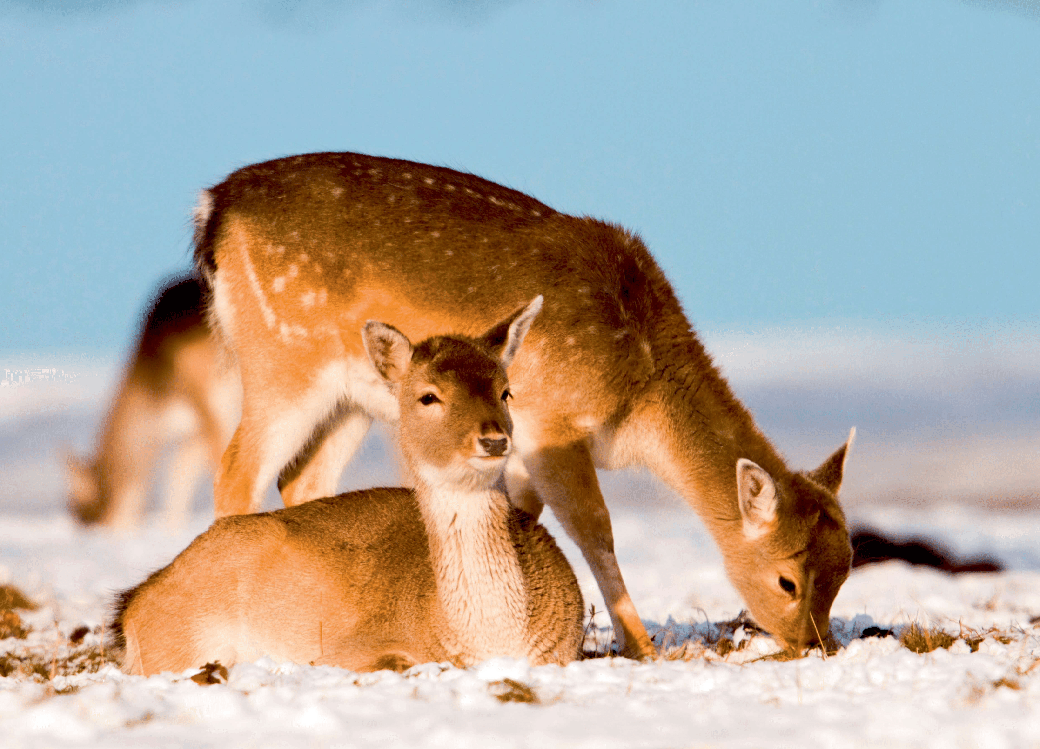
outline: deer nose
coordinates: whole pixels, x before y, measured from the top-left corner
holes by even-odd
[[[494,457],[499,457],[505,455],[509,446],[509,441],[507,437],[503,436],[498,438],[486,437],[481,437],[477,439],[480,446],[484,451],[487,456]]]

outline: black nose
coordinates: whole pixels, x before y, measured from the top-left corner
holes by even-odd
[[[488,456],[497,457],[504,455],[508,447],[508,438],[504,437],[498,438],[494,438],[480,437],[478,440],[481,447]]]

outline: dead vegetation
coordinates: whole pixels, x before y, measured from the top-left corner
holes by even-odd
[[[951,635],[940,629],[933,629],[921,626],[916,623],[913,623],[904,629],[899,638],[901,644],[912,652],[920,654],[931,652],[938,648],[948,649],[958,638]]]
[[[514,702],[540,704],[540,700],[532,687],[514,679],[506,678],[499,681],[491,682],[488,686],[489,692],[501,702]]]
[[[59,677],[67,677],[84,673],[95,673],[108,662],[100,643],[73,648],[63,647],[58,643],[48,652],[42,648],[30,649],[20,652],[9,652],[0,654],[0,677],[9,677],[41,683],[50,682]]]
[[[15,586],[5,584],[0,586],[0,611],[10,611],[15,609],[19,609],[31,611],[38,609],[38,605],[31,600]]]
[[[0,611],[0,640],[8,638],[25,639],[31,630],[31,627],[24,625],[20,616],[17,612],[8,610],[9,611]]]
[[[82,644],[91,630],[81,625],[67,637],[61,637],[45,646],[25,647],[0,653],[0,676],[45,683],[52,682],[56,677],[97,672],[107,661],[100,637],[95,644]],[[17,610],[34,611],[40,607],[16,587],[11,585],[1,585],[0,590],[0,640],[7,638],[26,640],[34,629],[23,622]]]
[[[770,635],[759,627],[742,611],[736,618],[720,622],[706,620],[700,624],[672,624],[657,631],[652,638],[663,659],[689,661],[702,659],[749,663],[764,661],[793,661],[819,652],[824,659],[839,652],[843,646],[829,633],[824,647],[817,645],[799,654],[783,649],[751,659],[732,659],[732,654],[745,651],[756,637]],[[1023,630],[1016,632],[995,627],[976,629],[960,625],[957,633],[953,634],[940,627],[930,627],[915,621],[907,625],[894,625],[890,628],[875,625],[864,628],[854,639],[895,637],[903,647],[917,654],[925,654],[938,649],[947,649],[962,640],[973,654],[985,640],[991,640],[1006,645],[1021,639],[1027,633]],[[603,636],[608,630],[594,630],[593,617],[600,613],[591,605],[585,632],[583,659],[616,657],[616,648],[602,645]],[[1007,683],[998,684],[1011,689],[1016,677],[1008,677]],[[1040,617],[1034,617],[1029,623],[1040,626]]]
[[[0,585],[0,640],[10,638],[25,639],[32,630],[29,626],[25,625],[15,609],[33,611],[39,607],[16,587],[11,585]]]
[[[984,640],[991,639],[1002,644],[1009,644],[1018,639],[1011,632],[993,627],[983,630],[978,630],[961,625],[958,635],[953,635],[940,628],[927,627],[915,622],[904,628],[899,636],[900,644],[915,653],[929,653],[939,648],[948,649],[958,641],[962,641],[967,644],[971,652],[977,652]]]
[[[191,680],[196,683],[203,686],[226,683],[228,679],[229,675],[227,668],[217,661],[205,664],[202,668],[200,672],[192,676]]]

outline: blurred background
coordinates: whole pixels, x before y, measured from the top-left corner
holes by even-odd
[[[300,152],[347,149],[450,166],[529,193],[557,209],[615,221],[640,233],[672,280],[692,323],[762,427],[795,467],[814,467],[858,429],[842,497],[853,519],[878,506],[935,514],[962,505],[1011,511],[1040,506],[1040,16],[1033,2],[791,0],[786,3],[605,0],[331,0],[207,2],[0,0],[0,370],[57,369],[76,377],[0,387],[0,512],[64,512],[63,449],[87,452],[157,282],[188,267],[191,209],[197,192],[245,164]],[[678,502],[653,481],[632,473],[608,480],[611,507],[673,506]],[[348,472],[344,487],[397,480],[386,446],[377,435]],[[195,508],[207,512],[204,488]]]

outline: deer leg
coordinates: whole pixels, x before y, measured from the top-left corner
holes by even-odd
[[[309,445],[296,458],[293,464],[284,469],[279,478],[279,489],[286,506],[294,506],[312,499],[336,495],[340,477],[346,464],[351,460],[367,433],[372,421],[372,417],[358,408],[350,408],[327,427],[316,432]]]
[[[596,579],[611,617],[620,651],[627,656],[639,658],[656,657],[657,653],[642,623],[627,591],[615,556],[610,518],[600,490],[593,461],[587,446],[580,442],[561,447],[544,448],[526,457],[525,461],[538,494],[551,508],[565,530],[580,548]]]
[[[537,493],[530,475],[523,461],[519,456],[514,454],[509,460],[506,467],[506,474],[507,492],[511,505],[531,515],[537,519],[540,515],[544,507],[544,503]]]
[[[256,512],[261,506],[266,489],[279,474],[304,448],[314,433],[315,425],[322,423],[335,404],[327,403],[328,399],[315,397],[293,401],[288,399],[276,405],[268,401],[259,411],[247,410],[244,403],[242,420],[223,454],[214,484],[214,496],[216,517]]]
[[[172,532],[179,530],[184,526],[194,494],[199,482],[209,465],[210,454],[207,442],[203,436],[195,435],[176,445],[167,468],[167,479],[165,483],[164,501],[167,529]]]
[[[114,491],[111,505],[104,518],[104,524],[116,530],[124,532],[134,528],[138,524],[143,513],[148,485],[146,476],[135,475],[124,479],[118,491]]]
[[[161,414],[163,404],[155,399],[147,388],[129,384],[120,396],[107,425],[104,447],[108,503],[100,522],[112,528],[125,531],[134,527],[140,522],[159,452],[165,442],[165,428]]]
[[[213,467],[218,466],[225,448],[231,438],[235,420],[238,416],[234,412],[240,399],[226,382],[219,381],[213,384],[201,392],[193,393],[192,401],[195,406],[200,422],[200,432],[206,446],[207,453],[206,458]]]

